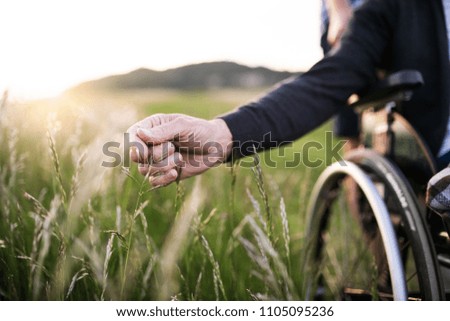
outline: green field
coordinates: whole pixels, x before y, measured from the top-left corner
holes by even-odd
[[[303,282],[307,276],[302,273],[302,249],[304,245],[304,221],[309,192],[323,165],[317,168],[295,167],[285,169],[284,160],[292,160],[294,151],[299,151],[308,140],[323,142],[328,124],[284,149],[284,156],[280,156],[280,150],[260,154],[261,167],[248,166],[256,161],[252,158],[243,159],[244,165],[223,165],[200,176],[165,188],[151,190],[133,165],[129,168],[105,168],[100,165],[109,158],[102,153],[102,146],[109,141],[123,142],[123,132],[136,121],[151,114],[178,112],[208,118],[229,111],[261,93],[235,90],[198,92],[183,92],[152,90],[67,97],[30,103],[5,102],[0,111],[0,296],[2,300],[143,300],[167,299],[186,300],[242,300],[265,299],[283,300],[304,298]],[[277,166],[266,166],[269,155]],[[324,158],[323,150],[309,157]]]

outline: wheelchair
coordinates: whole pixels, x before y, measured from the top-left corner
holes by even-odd
[[[447,214],[439,215],[426,207],[424,197],[428,179],[437,172],[436,162],[423,140],[401,114],[403,102],[410,99],[414,89],[422,85],[423,81],[421,74],[413,70],[404,70],[391,75],[386,78],[365,96],[351,105],[359,114],[364,148],[351,152],[341,160],[329,166],[321,173],[312,191],[307,212],[305,263],[305,291],[307,300],[444,300],[450,298],[450,220]]]

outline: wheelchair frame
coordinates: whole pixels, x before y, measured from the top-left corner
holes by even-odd
[[[317,266],[322,260],[322,249],[326,241],[322,234],[326,233],[331,208],[335,195],[335,190],[341,188],[340,184],[345,177],[351,177],[369,204],[376,221],[389,268],[389,276],[392,295],[383,293],[382,299],[405,300],[409,299],[430,300],[443,300],[450,294],[450,247],[439,247],[439,243],[449,245],[448,234],[438,216],[429,212],[420,200],[424,184],[436,170],[433,158],[420,137],[396,110],[402,102],[411,98],[412,90],[423,83],[421,75],[416,71],[402,71],[388,77],[375,91],[352,105],[361,115],[365,114],[370,116],[360,116],[365,122],[365,143],[370,147],[350,154],[343,161],[332,164],[321,174],[313,189],[308,207],[307,240],[309,240],[306,257],[308,265]],[[419,284],[419,293],[410,293],[408,287],[404,264],[406,260],[400,247],[399,226],[395,226],[389,208],[385,203],[384,199],[393,200],[396,204],[400,217],[402,236],[406,238],[411,250]],[[318,289],[323,285],[313,286],[311,279],[307,291],[310,299],[316,298]],[[410,146],[402,142],[401,130],[413,136],[414,143]],[[370,298],[366,291],[352,289],[352,299],[356,299],[354,293],[363,293],[365,298]],[[389,196],[383,196],[376,185],[382,183]],[[372,115],[381,116],[381,126],[377,126]],[[442,241],[442,235],[446,233],[447,240]],[[411,161],[411,154],[416,157]]]

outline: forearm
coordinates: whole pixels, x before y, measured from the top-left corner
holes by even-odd
[[[318,126],[335,114],[339,109],[345,105],[349,96],[354,93],[360,93],[376,81],[375,70],[380,67],[385,48],[390,40],[393,20],[385,17],[396,16],[392,13],[394,9],[386,2],[370,1],[355,15],[349,34],[343,38],[341,47],[332,55],[327,57],[318,63],[308,72],[291,81],[280,86],[259,100],[244,106],[234,112],[223,117],[233,136],[234,146],[238,156],[251,154],[254,146],[259,150],[278,146],[283,143],[292,141],[304,135]],[[388,11],[392,15],[385,15]]]
[[[222,117],[225,121],[232,134],[234,142],[234,149],[238,157],[251,154],[254,150],[261,150],[276,147],[293,141],[309,132],[320,125],[331,117],[344,105],[351,94],[367,84],[368,80],[349,70],[345,70],[345,67],[333,70],[336,63],[324,60],[308,72],[301,76],[277,88],[259,100],[244,106],[232,113]],[[346,81],[340,81],[340,77],[346,78]]]

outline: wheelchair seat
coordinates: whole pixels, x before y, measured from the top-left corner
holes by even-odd
[[[402,70],[388,76],[384,79],[376,83],[376,85],[368,91],[368,93],[349,106],[357,111],[361,112],[369,108],[376,109],[383,108],[387,103],[394,102],[400,102],[409,100],[411,98],[413,90],[423,85],[424,81],[420,72],[415,70]]]
[[[420,72],[413,70],[403,70],[390,75],[376,85],[365,95],[351,105],[359,113],[361,118],[362,140],[365,146],[374,150],[396,163],[408,179],[420,186],[424,186],[437,171],[436,160],[422,137],[401,114],[400,108],[403,102],[411,98],[413,90],[421,86],[424,82]]]

